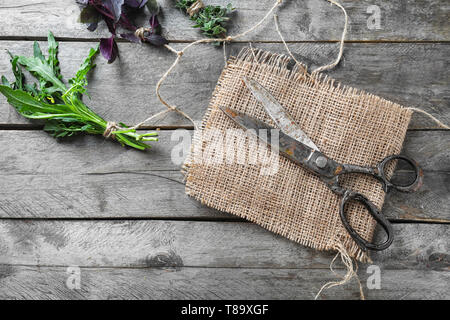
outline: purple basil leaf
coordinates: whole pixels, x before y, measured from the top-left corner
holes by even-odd
[[[154,15],[158,14],[160,9],[157,0],[148,0],[147,4],[146,4],[149,11],[152,15]]]
[[[104,16],[104,20],[111,34],[115,35],[116,33],[116,25],[113,20],[109,18]]]
[[[136,33],[126,33],[124,34],[120,34],[121,37],[131,42],[138,43],[142,42],[141,41],[140,38],[139,38],[134,34]]]
[[[122,5],[123,5],[125,0],[103,0],[103,5],[112,13],[114,18],[114,22],[117,22],[120,18],[122,11]]]
[[[87,29],[92,32],[93,31],[95,31],[97,29],[98,23],[99,22],[95,22],[95,23],[88,24],[88,25]]]
[[[128,17],[125,13],[122,13],[119,22],[119,24],[125,28],[132,31],[135,31],[137,28],[134,24]]]
[[[100,21],[101,17],[100,13],[97,11],[95,7],[89,6],[87,6],[81,10],[79,18],[79,22],[84,23],[95,23]]]
[[[100,51],[104,58],[110,63],[114,62],[118,54],[118,49],[117,45],[115,41],[115,37],[114,35],[109,38],[104,38],[100,39]]]
[[[129,7],[136,8],[141,8],[146,4],[148,0],[125,0],[125,4],[129,6]]]
[[[149,20],[150,27],[151,29],[151,33],[154,34],[160,34],[161,32],[161,27],[159,23],[158,19],[156,15],[152,15]]]
[[[148,42],[153,45],[157,46],[161,46],[169,43],[167,39],[166,39],[160,35],[154,34],[150,34],[144,38],[146,42]]]
[[[150,27],[153,29],[155,29],[158,25],[159,27],[159,22],[157,16],[158,15],[152,15],[149,20]]]
[[[104,18],[108,18],[114,20],[115,17],[111,10],[101,2],[104,0],[91,0],[90,2],[89,0],[89,5],[93,6]]]

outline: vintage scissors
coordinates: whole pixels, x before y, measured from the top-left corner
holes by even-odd
[[[364,195],[342,187],[339,182],[340,175],[356,173],[371,175],[381,183],[384,191],[389,192],[392,188],[404,192],[413,192],[418,190],[422,184],[423,178],[423,171],[413,159],[402,155],[392,155],[385,158],[376,167],[367,167],[348,164],[341,164],[325,156],[292,119],[282,106],[264,87],[254,80],[243,78],[244,82],[256,98],[264,107],[266,111],[279,128],[279,145],[272,145],[271,130],[275,129],[263,122],[240,112],[227,108],[220,107],[220,109],[244,130],[254,129],[250,131],[255,133],[259,138],[278,150],[280,154],[297,164],[302,166],[319,176],[322,181],[335,193],[342,197],[339,209],[341,221],[348,232],[361,249],[365,251],[369,249],[378,251],[386,249],[393,243],[393,232],[392,225],[373,203]],[[387,234],[387,239],[382,244],[371,243],[360,236],[350,224],[345,213],[345,205],[352,200],[357,201],[364,205],[370,214],[381,226]],[[414,169],[415,177],[412,183],[405,186],[392,183],[385,174],[385,166],[392,160],[404,160]],[[263,135],[261,129],[265,129]]]

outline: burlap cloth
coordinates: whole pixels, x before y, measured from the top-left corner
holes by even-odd
[[[285,108],[324,154],[339,162],[360,165],[374,165],[388,155],[400,153],[412,112],[401,106],[376,96],[348,87],[344,87],[324,75],[309,75],[303,65],[298,65],[288,70],[289,57],[245,48],[237,57],[230,58],[220,77],[202,124],[201,129],[210,128],[225,129],[238,127],[216,106],[229,107],[256,117],[274,126],[260,103],[256,101],[242,81],[243,75],[255,79],[268,89]],[[340,198],[329,190],[318,178],[301,167],[284,158],[280,157],[278,172],[272,175],[262,175],[258,165],[222,164],[204,164],[194,160],[193,150],[206,150],[210,141],[198,137],[193,140],[191,153],[183,166],[186,180],[186,193],[210,207],[242,217],[256,223],[269,230],[301,244],[320,250],[335,250],[338,243],[343,244],[349,255],[365,263],[369,258],[351,239],[341,223],[338,211]],[[381,209],[385,195],[378,182],[371,178],[360,175],[345,176],[345,186],[362,193]],[[351,225],[367,240],[372,240],[376,223],[360,204],[351,204],[347,210]],[[246,153],[250,150],[237,150]]]

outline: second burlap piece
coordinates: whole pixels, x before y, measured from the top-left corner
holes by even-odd
[[[217,106],[229,107],[258,118],[274,126],[262,106],[252,95],[241,80],[243,76],[255,79],[269,90],[325,155],[339,162],[360,165],[374,165],[388,155],[400,153],[412,112],[401,106],[373,95],[340,85],[322,75],[309,75],[303,66],[296,65],[292,70],[288,69],[289,58],[267,52],[245,49],[235,58],[230,58],[227,67],[223,70],[202,124],[202,130],[214,128],[224,130],[237,127]],[[348,254],[360,261],[367,261],[368,257],[349,236],[341,223],[339,215],[339,197],[333,193],[316,176],[281,156],[277,173],[271,175],[261,174],[260,166],[222,163],[212,165],[194,161],[193,151],[185,163],[186,193],[207,206],[245,218],[269,230],[304,245],[320,250],[335,250],[339,244],[343,244]],[[385,195],[378,182],[366,176],[356,175],[345,178],[345,186],[364,194],[381,209]],[[347,210],[351,225],[366,239],[372,240],[376,223],[361,205],[351,204]],[[193,142],[192,150],[205,150],[211,142],[198,136]],[[248,154],[249,150],[239,151]]]

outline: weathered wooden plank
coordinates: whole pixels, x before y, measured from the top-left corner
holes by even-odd
[[[449,10],[448,3],[444,0],[432,0],[408,2],[372,1],[368,0],[360,1],[348,0],[342,2],[349,15],[349,31],[347,40],[430,40],[437,41],[450,39],[448,14]],[[3,0],[0,9],[4,21],[0,36],[5,37],[41,37],[46,35],[49,29],[55,31],[59,37],[78,38],[96,38],[108,35],[104,23],[96,32],[90,33],[84,25],[76,22],[80,11],[74,0],[44,1],[30,3],[26,1]],[[308,0],[304,1],[285,1],[277,12],[279,14],[281,30],[288,41],[312,40],[335,40],[340,39],[343,26],[343,14],[340,9],[324,1]],[[174,0],[160,0],[163,14],[161,21],[167,38],[175,40],[190,40],[202,38],[202,34],[192,27],[192,22],[182,13],[174,7]],[[229,25],[229,34],[238,34],[248,29],[263,17],[276,1],[273,0],[248,0],[244,1],[231,1],[238,10],[232,16],[232,21]],[[278,41],[279,37],[274,27],[272,16],[260,29],[244,38],[245,40]],[[378,6],[380,25],[371,23],[371,17],[377,17],[372,5]],[[228,0],[205,1],[206,4],[228,4]],[[136,20],[145,24],[145,16]]]
[[[180,170],[185,154],[181,158],[175,157],[172,161],[172,153],[178,150],[181,145],[178,134],[192,135],[193,130],[182,130],[184,131],[168,130],[159,131],[159,141],[150,143],[152,148],[145,152],[123,147],[117,142],[105,140],[102,136],[83,135],[62,139],[55,139],[45,132],[40,130],[0,130],[0,144],[2,148],[2,153],[0,157],[0,175],[59,175],[63,173],[68,175],[77,174],[89,175],[115,173],[134,173],[154,171]],[[408,131],[406,137],[402,153],[413,157],[425,171],[439,171],[450,172],[450,131]],[[189,139],[185,148],[189,149]]]
[[[0,264],[11,265],[48,266],[111,267],[165,267],[254,268],[327,268],[334,254],[326,252],[318,252],[295,243],[251,223],[239,222],[162,221],[157,220],[147,221],[126,220],[118,221],[70,221],[0,220]],[[450,242],[448,235],[450,225],[438,224],[394,224],[395,241],[387,251],[371,253],[374,263],[383,269],[405,269],[450,271],[450,257],[448,253]],[[338,262],[336,268],[344,267]],[[379,233],[378,240],[383,237]]]
[[[0,193],[0,217],[23,218],[112,218],[121,217],[164,218],[238,219],[232,215],[215,211],[202,205],[185,194],[181,173],[170,171],[151,171],[147,172],[110,173],[91,176],[63,175],[30,175],[2,176],[2,189]],[[382,212],[389,218],[404,221],[414,220],[418,221],[441,222],[450,221],[450,202],[448,184],[450,173],[432,173],[425,174],[425,183],[421,190],[414,194],[403,194],[399,192],[393,192],[388,196]]]
[[[0,266],[0,298],[5,299],[313,299],[320,288],[326,281],[337,280],[328,270],[294,269],[257,269],[183,268],[179,269],[85,268],[80,269],[80,289],[68,289],[74,286],[66,267],[46,267]],[[381,274],[381,289],[367,289],[366,280],[369,275],[361,271],[361,277],[367,299],[450,299],[448,288],[449,272],[414,270],[383,270]],[[320,299],[359,299],[359,289],[355,281],[347,285],[335,287],[324,292]]]
[[[115,142],[103,141],[101,137],[83,136],[59,142],[41,131],[0,131],[0,145],[4,146],[0,162],[1,187],[0,192],[0,217],[46,218],[141,217],[166,218],[191,217],[219,219],[235,217],[205,207],[185,195],[180,166],[171,160],[172,149],[179,141],[171,141],[171,131],[160,131],[160,140],[148,153],[123,148]],[[405,146],[406,153],[413,157],[422,164],[425,170],[425,184],[416,194],[403,194],[395,191],[389,195],[383,212],[391,218],[404,220],[433,221],[450,221],[450,193],[448,188],[450,179],[449,156],[450,131],[410,131]],[[406,171],[398,175],[409,175]]]
[[[390,44],[372,44],[353,43],[346,46],[343,60],[337,68],[328,74],[347,85],[368,91],[407,106],[420,108],[434,115],[445,123],[450,123],[450,110],[449,106],[450,86],[449,63],[448,55],[449,43],[433,44],[394,43]],[[97,68],[90,77],[89,91],[93,97],[87,104],[107,120],[124,121],[132,125],[166,108],[157,100],[154,90],[156,83],[174,60],[174,55],[163,48],[154,48],[126,43],[119,44],[122,59],[109,66],[103,59],[99,58]],[[223,50],[206,45],[200,45],[185,54],[182,61],[162,86],[161,93],[164,98],[184,111],[197,121],[201,120],[208,104],[211,95],[223,67]],[[326,64],[334,60],[337,52],[337,45],[328,43],[289,44],[297,58],[313,66]],[[66,78],[71,78],[93,43],[69,43],[62,43],[60,56],[62,71]],[[2,96],[0,100],[0,126],[29,123],[15,112]],[[31,54],[32,44],[27,41],[0,41],[0,52],[8,49],[17,54]],[[164,126],[193,125],[176,113],[172,112],[149,123],[149,125]],[[437,128],[435,124],[421,115],[415,115],[409,128]],[[0,73],[12,77],[8,56],[5,52],[0,59]],[[254,47],[285,54],[285,48],[279,44],[259,44]],[[228,48],[230,54],[236,55],[246,44],[231,44]],[[182,48],[178,43],[175,48]]]

